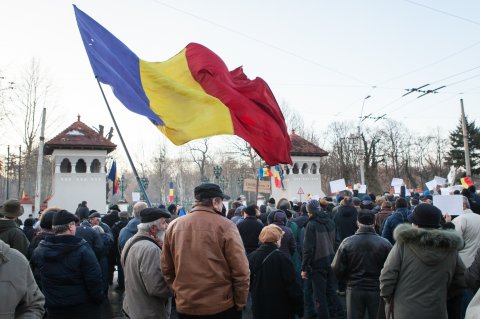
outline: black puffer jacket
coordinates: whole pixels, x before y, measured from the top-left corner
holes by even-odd
[[[348,287],[355,288],[362,290],[370,290],[379,291],[379,277],[385,261],[392,247],[391,243],[387,240],[376,234],[374,227],[362,227],[352,236],[348,237],[340,244],[332,264],[332,268],[338,279],[343,279],[347,281]]]
[[[45,306],[54,308],[78,305],[89,303],[101,303],[105,297],[102,288],[102,279],[100,266],[93,252],[85,240],[71,235],[62,235],[46,237],[34,251],[31,263],[33,269],[39,269],[43,292],[45,296]]]
[[[334,255],[335,231],[335,225],[332,219],[323,210],[314,214],[309,220],[305,227],[305,237],[303,250],[302,271],[312,272],[312,270],[316,270],[330,268]]]
[[[465,271],[465,281],[468,286],[475,291],[477,291],[480,287],[480,249],[478,249],[474,260],[470,267],[468,267]]]
[[[88,222],[84,222],[78,226],[77,227],[75,236],[84,239],[90,246],[93,250],[98,259],[102,254],[104,250],[104,245],[102,240],[98,232],[91,228],[90,224]]]
[[[357,225],[357,218],[358,212],[356,208],[352,206],[340,206],[337,211],[334,217],[335,226],[336,242],[335,248],[337,248],[344,239],[348,237],[353,235],[358,228]]]

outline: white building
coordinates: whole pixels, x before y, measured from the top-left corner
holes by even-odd
[[[296,198],[302,201],[306,201],[308,194],[312,196],[319,195],[321,198],[325,196],[321,185],[320,164],[320,158],[324,156],[328,156],[328,153],[316,145],[306,140],[292,131],[290,135],[292,146],[291,154],[293,165],[282,165],[284,179],[283,181],[285,189],[283,190],[275,187],[274,178],[271,179],[271,188],[272,192],[271,196],[277,200],[281,198],[286,198],[289,200]]]
[[[45,144],[44,153],[52,156],[52,161],[55,166],[52,187],[52,194],[48,202],[48,207],[61,207],[73,213],[77,210],[78,204],[85,200],[89,208],[103,212],[106,207],[106,180],[105,163],[107,154],[115,149],[117,146],[103,136],[103,126],[99,133],[80,121],[80,116],[78,116],[78,120]]]

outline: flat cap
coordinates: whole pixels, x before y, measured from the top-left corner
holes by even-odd
[[[217,184],[209,183],[205,183],[195,187],[194,192],[194,196],[196,200],[200,200],[214,198],[219,197],[223,199],[229,199],[229,196],[225,195]]]
[[[147,208],[143,209],[140,213],[140,217],[141,223],[146,223],[154,221],[159,219],[163,217],[164,218],[170,218],[172,214],[168,213],[165,209],[152,207],[151,208]]]

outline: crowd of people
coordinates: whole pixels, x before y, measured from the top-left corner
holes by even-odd
[[[346,191],[335,196],[305,201],[270,198],[266,205],[248,205],[240,198],[227,210],[224,204],[226,196],[217,184],[205,183],[194,188],[195,204],[186,215],[178,205],[151,207],[140,201],[133,206],[132,217],[113,204],[105,216],[89,208],[85,200],[74,213],[55,207],[45,209],[38,220],[28,217],[22,230],[17,221],[23,210],[18,200],[8,200],[0,207],[0,318],[101,318],[101,304],[107,299],[117,271],[115,290],[124,293],[123,310],[126,318],[170,318],[174,311],[179,318],[240,319],[246,307],[250,308],[255,319],[284,318],[474,318],[479,315],[480,293],[480,201],[475,188],[465,189],[457,196],[462,196],[463,214],[452,216],[432,205],[432,195],[395,196],[389,193],[360,195]]]

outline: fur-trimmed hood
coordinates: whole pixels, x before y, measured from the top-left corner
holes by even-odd
[[[408,224],[399,224],[394,231],[394,237],[398,244],[402,243],[408,246],[414,253],[418,257],[426,264],[431,265],[440,262],[448,256],[452,251],[461,249],[464,245],[463,239],[455,231],[451,230],[434,229],[416,228]]]

